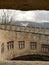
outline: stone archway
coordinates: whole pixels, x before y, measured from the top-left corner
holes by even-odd
[[[11,60],[17,60],[28,61],[49,61],[49,56],[45,55],[35,54],[29,54],[31,55],[27,54],[29,55],[24,55],[12,58]]]
[[[3,1],[5,0],[0,0],[0,9],[10,9],[23,10],[49,10],[49,0],[20,0],[22,1],[18,0],[7,0]]]

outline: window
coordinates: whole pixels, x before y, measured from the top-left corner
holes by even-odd
[[[36,47],[36,42],[30,42],[30,47],[31,49],[35,49]]]
[[[49,45],[45,44],[42,44],[41,47],[42,52],[48,52],[49,50]]]
[[[4,43],[2,43],[1,46],[1,53],[5,52],[4,51]]]
[[[25,48],[25,43],[26,42],[22,41],[17,42],[19,43],[19,48],[21,49]]]
[[[14,41],[10,41],[8,42],[7,43],[7,47],[9,51],[11,49],[14,48]]]

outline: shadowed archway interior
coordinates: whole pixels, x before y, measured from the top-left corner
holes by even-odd
[[[20,0],[22,1],[18,0],[0,0],[0,9],[10,9],[23,10],[49,10],[49,0]]]
[[[31,55],[27,54],[29,55],[24,55],[12,58],[11,60],[17,60],[28,61],[49,61],[49,56],[45,55],[35,54],[29,54]]]

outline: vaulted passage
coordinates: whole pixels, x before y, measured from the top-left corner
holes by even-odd
[[[19,60],[30,61],[49,61],[49,56],[43,55],[22,55],[24,56],[15,57],[10,60]]]
[[[49,0],[21,0],[21,3],[20,0],[0,0],[0,9],[10,9],[23,10],[49,10]]]

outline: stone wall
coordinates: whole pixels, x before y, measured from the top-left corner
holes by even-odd
[[[44,34],[43,30],[44,30],[43,28],[41,32],[43,33],[38,33],[41,31],[36,31],[36,28],[34,31],[34,28],[30,27],[24,27],[18,26],[14,26],[6,25],[8,26],[2,25],[0,25],[0,47],[3,42],[4,44],[4,53],[1,53],[1,48],[0,51],[0,59],[4,60],[5,59],[13,59],[11,58],[24,55],[31,54],[44,54],[49,55],[49,52],[44,53],[42,52],[41,51],[41,44],[48,44],[49,42],[49,40],[44,39],[40,39],[44,37],[45,38],[44,36],[47,36],[45,37],[49,36],[48,34]],[[10,41],[14,41],[14,49],[8,50],[7,47],[7,42],[9,42]],[[23,49],[19,49],[18,45],[18,41],[25,41],[25,48]],[[35,49],[30,49],[30,42],[36,42],[37,44],[37,48]],[[49,29],[48,32],[49,34]],[[38,29],[39,29],[39,28],[38,27]],[[46,28],[46,30],[47,30],[47,29]]]

